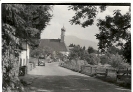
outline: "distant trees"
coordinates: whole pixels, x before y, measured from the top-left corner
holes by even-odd
[[[100,58],[98,56],[97,57],[95,53],[88,54],[88,52],[85,58],[85,60],[89,63],[87,64],[96,65],[99,63],[100,63]]]
[[[89,64],[98,64],[100,61],[101,60],[97,57],[95,52],[96,52],[95,48],[94,50],[93,47],[89,47],[89,51],[88,53],[88,48],[86,51],[85,46],[83,47],[79,46],[81,45],[76,45],[72,48],[74,49],[71,49],[69,56],[70,61],[72,59],[86,60]]]
[[[86,50],[85,46],[84,45],[83,50]]]
[[[40,55],[41,51],[40,49],[33,49],[35,50],[30,50],[30,56],[33,57],[38,57]]]
[[[53,53],[53,52],[52,48],[48,47],[45,47],[41,48],[37,48],[33,50],[31,50],[30,56],[35,57],[44,56],[45,58],[45,55],[49,55]]]
[[[76,45],[72,43],[68,46],[70,47],[74,47]]]
[[[73,58],[77,59],[75,58],[83,59],[85,51],[85,47],[82,48],[80,45],[70,45],[75,47],[72,48],[74,49],[71,49],[69,57],[71,59],[75,59]]]
[[[69,57],[71,59],[75,59],[80,57],[80,52],[81,54],[80,50],[81,50],[80,46],[76,46],[72,49],[71,49]]]
[[[89,46],[87,50],[89,54],[96,52],[95,51],[93,47]]]
[[[84,49],[84,46],[83,48],[79,45],[74,45],[76,46],[72,48],[74,49],[71,49],[68,59],[69,58],[70,60],[75,59],[76,61],[79,60],[83,60],[87,61],[88,64],[95,65],[99,64],[99,63],[103,65],[108,64],[115,68],[119,68],[122,67],[126,68],[127,66],[124,65],[128,65],[123,58],[123,56],[121,54],[121,50],[113,46],[108,49],[106,53],[98,55],[97,54],[97,49],[96,51],[93,47],[89,46],[87,50]]]

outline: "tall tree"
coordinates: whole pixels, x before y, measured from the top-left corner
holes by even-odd
[[[38,43],[38,39],[40,39],[40,35],[42,30],[47,26],[49,22],[52,17],[50,10],[52,9],[51,6],[47,5],[41,5],[23,4],[2,4],[2,59],[3,83],[3,87],[2,87],[4,92],[12,92],[11,90],[20,90],[18,91],[15,92],[21,92],[19,91],[21,90],[17,88],[21,88],[19,84],[20,82],[18,81],[19,61],[19,52],[22,42],[22,41],[26,41],[31,47],[35,47]],[[24,92],[26,91],[22,91],[22,90],[20,91]]]
[[[36,42],[36,40],[40,39],[40,35],[42,30],[47,26],[49,22],[52,17],[52,16],[49,11],[52,9],[51,6],[47,5],[38,5],[22,4],[2,4],[2,15],[3,29],[5,29],[5,27],[9,27],[4,25],[9,25],[15,28],[16,30],[12,33],[13,35],[21,40],[27,40],[27,41],[31,46],[35,44]],[[6,34],[6,30],[3,30],[3,39],[5,38]]]
[[[130,7],[128,12],[126,14],[122,15],[120,12],[120,10],[115,10],[114,12],[114,16],[112,17],[108,15],[104,20],[100,19],[99,18],[98,23],[97,25],[100,31],[100,33],[98,34],[96,34],[96,38],[99,40],[99,44],[98,45],[101,52],[107,51],[107,50],[109,47],[114,45],[121,46],[122,50],[123,48],[123,52],[125,52],[126,50],[130,53],[129,56],[125,56],[125,54],[123,53],[123,55],[127,60],[130,64],[131,61],[129,61],[131,58],[131,51],[130,46],[128,49],[125,47],[127,43],[129,47],[131,43],[130,44],[131,35],[130,31],[131,23],[130,25],[131,19],[131,11]],[[69,5],[69,10],[71,10],[75,11],[75,14],[70,21],[71,25],[72,24],[80,25],[85,28],[86,27],[93,25],[94,21],[94,20],[99,12],[101,12],[105,11],[107,6],[104,6],[102,5],[98,7],[99,6],[89,5],[71,5],[70,7]],[[129,6],[131,5],[129,4],[125,4]],[[123,40],[125,40],[125,43],[123,43]],[[100,11],[97,10],[99,9]]]
[[[75,14],[69,22],[72,24],[80,25],[85,28],[86,27],[93,25],[94,21],[94,20],[96,17],[98,13],[98,12],[102,12],[106,10],[106,6],[102,5],[101,6],[87,5],[72,5],[68,7],[70,11],[71,10],[75,11]]]
[[[122,49],[124,58],[128,61],[126,62],[129,62],[131,65],[131,37],[124,45]]]
[[[98,34],[96,34],[96,36],[99,41],[98,45],[102,52],[106,51],[110,46],[119,46],[125,53],[125,50],[126,50],[128,51],[126,52],[131,53],[131,42],[130,43],[131,36],[130,29],[131,25],[130,21],[131,23],[131,15],[130,11],[125,14],[122,15],[120,11],[121,10],[117,10],[115,11],[114,12],[114,16],[110,17],[112,16],[106,16],[105,19],[99,19],[98,22],[97,27],[98,25],[100,33]],[[130,63],[132,61],[128,61],[131,59],[131,55],[130,57],[131,54],[130,53],[128,57],[127,59],[127,55],[126,57],[124,52],[123,55],[128,62]],[[126,45],[127,43],[129,47],[128,48],[129,49],[126,49],[127,47],[125,47]]]

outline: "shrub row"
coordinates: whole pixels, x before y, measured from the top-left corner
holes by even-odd
[[[86,61],[82,60],[72,60],[68,61],[60,63],[60,67],[61,66],[74,71],[81,72],[81,66],[86,65],[88,63]]]

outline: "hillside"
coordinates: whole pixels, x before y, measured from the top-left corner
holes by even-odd
[[[84,45],[87,49],[90,45],[91,46],[95,49],[97,49],[98,48],[97,43],[89,40],[81,39],[77,37],[73,36],[65,36],[65,42],[68,47],[71,43],[78,45],[78,44],[83,47]]]

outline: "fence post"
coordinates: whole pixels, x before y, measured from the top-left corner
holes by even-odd
[[[127,70],[127,77],[128,75],[129,71],[128,73],[128,67]]]
[[[120,71],[116,70],[116,81],[118,81],[118,76],[119,72]]]
[[[108,73],[108,69],[106,69],[106,72],[105,77],[107,77]]]
[[[82,64],[80,72],[82,72],[83,68],[82,70],[83,65]]]
[[[90,65],[91,71],[91,75],[92,73],[92,67]]]
[[[95,66],[95,75],[97,75],[97,68]]]

